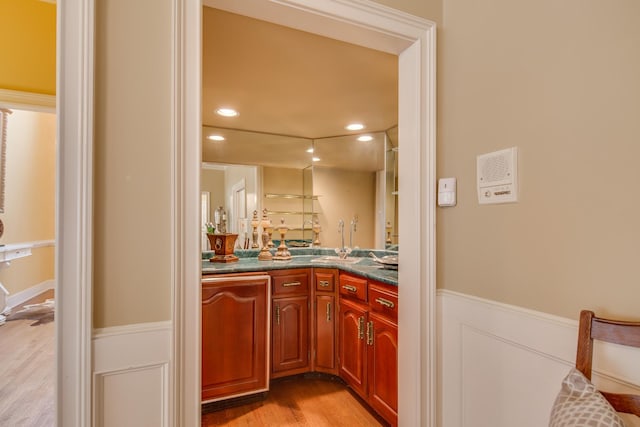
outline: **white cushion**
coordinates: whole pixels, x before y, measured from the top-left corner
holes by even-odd
[[[624,422],[605,398],[581,372],[573,368],[562,382],[562,386],[552,408],[549,427],[626,427]]]

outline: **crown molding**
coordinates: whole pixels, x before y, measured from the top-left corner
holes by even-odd
[[[0,107],[16,109],[23,109],[44,112],[55,112],[56,106],[56,99],[55,95],[49,95],[36,93],[32,92],[18,91],[6,89],[0,89]]]

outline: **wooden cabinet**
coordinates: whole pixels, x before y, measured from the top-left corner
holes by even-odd
[[[270,300],[269,275],[203,278],[202,286],[202,402],[209,402],[244,394],[268,390],[268,364],[267,360],[269,305]]]
[[[325,269],[317,268],[313,270],[313,302],[312,347],[312,367],[313,371],[322,372],[337,375],[338,373],[336,361],[336,316],[337,312],[336,299],[336,284],[339,272],[335,269]]]
[[[339,375],[361,396],[366,398],[367,376],[367,372],[366,343],[364,334],[365,326],[367,319],[367,306],[351,301],[342,298],[340,302],[339,321],[339,334],[340,338],[338,359],[339,361]]]
[[[309,293],[310,269],[297,269],[295,270],[279,270],[271,272],[273,297],[272,302],[272,364],[271,372],[273,378],[305,372],[309,371]]]
[[[397,320],[398,300],[396,287],[376,282],[369,282],[365,279],[347,274],[340,274],[339,347],[339,375],[384,418],[393,425],[397,425],[397,361],[398,335]]]

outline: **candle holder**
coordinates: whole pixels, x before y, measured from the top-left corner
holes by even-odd
[[[319,237],[321,231],[321,227],[319,222],[316,218],[312,226],[312,230],[314,234],[313,245],[315,247],[319,247],[321,244]]]
[[[277,249],[276,253],[273,257],[273,260],[290,260],[292,257],[285,243],[285,238],[286,234],[290,227],[284,224],[284,219],[281,219],[281,224],[275,227],[276,231],[278,231],[280,235],[280,244]]]
[[[272,240],[273,226],[270,219],[268,217],[268,211],[265,207],[265,209],[263,209],[263,217],[262,221],[263,233],[267,233],[267,240],[266,245],[268,248],[272,248],[276,247]]]
[[[252,243],[251,248],[259,248],[258,239],[258,232],[259,220],[257,214],[257,210],[254,210],[253,215],[251,222],[252,230],[253,230],[252,235]]]
[[[267,211],[268,210],[264,209],[261,223],[263,231],[262,234],[262,248],[258,256],[258,260],[269,261],[273,259],[273,256],[269,250],[269,244],[270,236],[267,230],[269,230],[271,226],[271,222],[267,215]]]

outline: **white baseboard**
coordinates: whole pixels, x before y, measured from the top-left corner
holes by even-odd
[[[22,304],[32,298],[42,293],[55,288],[55,282],[52,278],[51,280],[47,280],[31,287],[16,293],[8,296],[6,302],[8,308],[13,308]]]
[[[445,427],[536,427],[547,425],[551,406],[559,389],[561,380],[575,363],[577,336],[577,321],[445,290],[440,290],[437,295],[438,325],[438,403],[439,425]],[[638,367],[640,350],[604,343],[598,343],[595,348],[593,381],[600,387],[614,391],[640,392],[640,371]]]
[[[172,323],[167,321],[114,327],[94,330],[93,339],[93,392],[94,404],[93,425],[100,427],[155,426],[161,427],[170,425],[169,416],[171,341]]]

